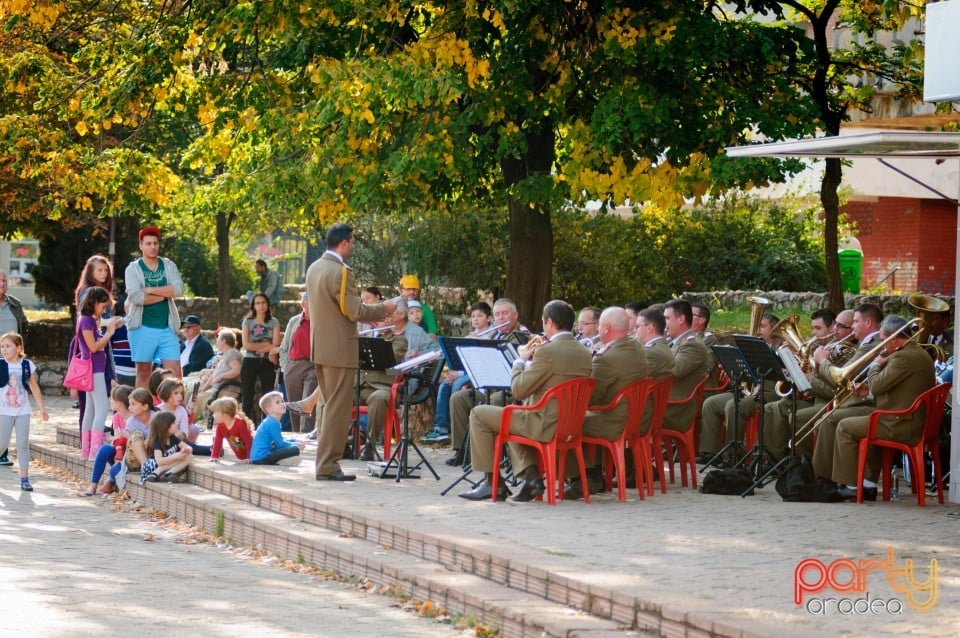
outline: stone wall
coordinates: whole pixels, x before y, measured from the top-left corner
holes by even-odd
[[[747,298],[751,296],[761,296],[772,302],[768,309],[773,312],[787,308],[799,308],[804,312],[810,313],[828,305],[828,295],[824,293],[769,291],[716,291],[712,292],[684,292],[681,297],[692,303],[699,303],[714,309],[728,309],[748,304]],[[863,303],[873,303],[879,306],[885,314],[899,314],[909,318],[915,316],[916,312],[907,301],[908,295],[883,295],[845,294],[845,308],[853,308]],[[954,297],[933,295],[944,300],[953,307]]]

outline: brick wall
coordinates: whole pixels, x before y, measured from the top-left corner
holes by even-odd
[[[864,253],[861,287],[865,289],[873,287],[895,270],[886,281],[887,289],[953,295],[955,287],[955,266],[957,211],[954,204],[945,200],[882,197],[877,199],[854,201],[844,206],[843,211],[849,219],[857,224],[859,240]]]

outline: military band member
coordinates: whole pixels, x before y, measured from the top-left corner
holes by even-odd
[[[883,410],[903,410],[910,407],[918,396],[936,385],[932,358],[904,332],[891,339],[870,367],[865,386],[856,393],[864,396],[868,392],[875,397],[876,408]],[[832,470],[830,477],[839,484],[839,493],[842,498],[855,500],[859,449],[859,441],[867,435],[869,415],[844,417],[837,426]],[[878,437],[911,445],[916,444],[923,435],[925,416],[920,410],[911,415],[898,417],[890,416],[880,417],[876,431]],[[866,477],[863,483],[865,500],[876,500],[877,492],[876,482],[880,472],[880,450],[872,446],[868,452]],[[908,322],[900,316],[892,315],[883,320],[879,338],[884,341]],[[925,489],[922,484],[916,489]]]
[[[842,419],[853,416],[868,416],[876,407],[873,397],[869,394],[862,396],[852,396],[840,406],[827,413],[818,427],[816,434],[817,438],[813,454],[813,468],[818,477],[828,480],[833,472],[834,444],[836,440],[836,427]],[[851,360],[859,359],[876,345],[879,339],[880,325],[883,319],[882,311],[874,304],[867,303],[859,305],[854,311],[853,330],[859,343],[858,348]],[[817,374],[823,379],[830,379],[830,369],[833,364],[829,359],[829,353],[822,349],[815,352],[814,357],[817,364]],[[798,427],[807,423],[801,422],[798,415]]]
[[[579,314],[577,324],[577,340],[593,352],[597,346],[601,343],[600,337],[599,322],[601,311],[598,307],[589,306],[582,309]]]
[[[354,240],[352,228],[345,224],[336,224],[329,229],[326,238],[326,250],[322,256],[311,264],[307,271],[306,282],[312,325],[312,358],[315,364],[319,391],[325,405],[318,429],[315,473],[317,480],[346,481],[355,480],[355,475],[344,473],[339,464],[348,436],[348,428],[353,398],[353,386],[359,361],[357,321],[378,321],[396,309],[392,301],[367,306],[361,303],[352,269],[343,261],[353,252]]]
[[[459,390],[452,394],[450,400],[450,429],[451,444],[457,453],[445,462],[449,465],[461,465],[465,460],[461,449],[466,437],[469,415],[472,408],[478,404],[477,389],[470,388]],[[523,345],[529,338],[529,331],[519,323],[519,315],[515,304],[510,298],[500,298],[494,304],[494,326],[501,326],[491,339],[509,341],[517,345]],[[491,400],[503,403],[503,393],[497,392],[491,396]]]
[[[675,357],[664,334],[665,328],[664,316],[661,307],[650,307],[639,312],[636,321],[636,339],[644,345],[644,351],[646,356],[647,374],[656,381],[675,374]],[[648,400],[641,425],[641,434],[646,434],[649,430],[652,413],[652,403]]]
[[[666,335],[672,339],[671,347],[675,359],[674,380],[670,395],[670,401],[686,398],[706,376],[709,356],[706,346],[697,338],[692,326],[693,313],[689,303],[680,299],[673,299],[664,306],[664,319],[666,327]],[[699,406],[690,402],[680,405],[669,406],[664,417],[663,428],[684,432],[691,426]]]
[[[764,444],[774,460],[778,460],[787,455],[792,432],[791,415],[795,402],[798,411],[817,405],[821,407],[834,396],[835,391],[833,387],[821,382],[814,384],[814,371],[812,367],[805,375],[814,387],[808,395],[798,396],[795,392],[778,400],[768,403],[764,407]],[[828,346],[835,341],[835,314],[830,309],[820,309],[811,314],[811,327],[815,346]],[[852,321],[853,311],[843,311],[849,314],[848,324]]]
[[[619,307],[606,308],[599,316],[598,349],[593,358],[591,376],[595,379],[596,385],[591,395],[589,406],[603,406],[609,404],[624,387],[647,376],[645,348],[638,340],[629,338],[629,317],[624,309]],[[583,426],[583,434],[613,441],[621,436],[627,416],[627,403],[623,402],[612,410],[605,412],[587,412]],[[568,455],[566,470],[568,482],[564,492],[564,498],[571,499],[582,498],[582,486],[575,457],[571,451]],[[592,456],[586,459],[589,488],[592,494],[600,491],[603,484],[602,466]]]
[[[538,347],[520,349],[520,358],[513,363],[511,390],[513,397],[533,406],[551,387],[578,377],[590,377],[592,370],[590,353],[577,342],[572,333],[574,318],[573,308],[564,301],[552,300],[545,305],[542,316],[545,339],[544,344]],[[471,491],[459,495],[469,500],[483,500],[492,496],[492,473],[497,470],[498,459],[493,458],[495,436],[499,433],[502,407],[491,405],[480,405],[471,410],[469,432],[473,468],[486,474],[485,481]],[[508,444],[514,475],[523,479],[519,492],[512,499],[518,502],[529,501],[544,493],[545,488],[537,463],[537,454],[529,446]],[[510,432],[540,441],[548,441],[554,436],[558,416],[555,402],[549,402],[543,410],[516,412],[511,419]],[[507,489],[501,481],[498,499],[507,497]]]
[[[706,463],[721,449],[721,435],[726,427],[725,437],[727,441],[742,440],[745,423],[757,410],[757,393],[749,393],[741,397],[738,406],[732,393],[741,391],[741,387],[731,387],[730,391],[714,395],[705,399],[703,405],[699,451],[696,458],[696,463]],[[773,350],[780,342],[773,337],[773,329],[779,322],[779,318],[770,313],[763,313],[758,328],[758,335]],[[779,398],[775,391],[776,383],[766,379],[763,383],[764,401],[771,402]],[[733,427],[735,410],[738,416],[736,427]]]

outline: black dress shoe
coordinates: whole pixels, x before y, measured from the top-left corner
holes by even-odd
[[[539,496],[543,495],[545,491],[545,487],[542,479],[538,477],[534,479],[525,479],[516,495],[511,498],[515,502],[527,502],[532,500]]]
[[[838,487],[837,492],[841,499],[845,501],[855,501],[857,496],[857,492],[856,488],[845,486]],[[863,500],[868,501],[876,501],[878,492],[876,487],[863,487]]]
[[[695,460],[696,465],[703,465],[709,462],[716,454],[715,452],[701,452],[696,455]]]
[[[321,474],[316,476],[316,480],[321,481],[339,481],[343,482],[348,481],[354,481],[357,475],[345,474],[342,470],[337,470],[327,474]]]
[[[579,500],[583,498],[582,485],[580,479],[573,479],[568,481],[564,488],[563,495],[564,500]]]
[[[373,446],[365,445],[362,449],[360,455],[359,460],[364,461],[371,461],[375,460],[376,455]]]
[[[446,459],[445,464],[449,466],[458,466],[463,465],[464,460],[463,455],[462,456],[459,451],[456,454],[448,459]]]

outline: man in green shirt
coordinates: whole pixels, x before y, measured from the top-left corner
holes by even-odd
[[[438,331],[435,316],[431,308],[419,299],[420,287],[419,280],[417,275],[404,275],[400,281],[399,292],[407,301],[416,300],[419,302],[423,313],[422,326],[431,337],[435,338]]]
[[[149,376],[156,360],[160,361],[163,367],[172,370],[178,378],[182,376],[180,361],[179,342],[177,334],[181,324],[174,298],[183,294],[183,283],[176,265],[170,259],[159,257],[161,231],[155,227],[146,227],[139,232],[139,246],[143,257],[132,262],[125,268],[126,303],[126,320],[132,356],[136,369],[136,387],[147,388]]]

